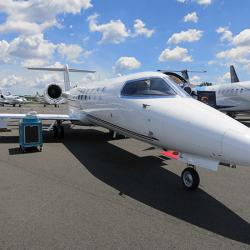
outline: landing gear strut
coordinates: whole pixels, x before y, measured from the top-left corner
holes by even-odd
[[[65,137],[64,136],[64,125],[63,127],[62,122],[61,120],[57,120],[56,124],[53,126],[53,130],[54,138],[57,138],[59,134],[60,139],[61,138]]]
[[[181,175],[181,178],[183,186],[187,189],[191,191],[195,190],[199,186],[200,180],[199,175],[195,169],[191,167],[186,167],[188,168],[184,169]]]

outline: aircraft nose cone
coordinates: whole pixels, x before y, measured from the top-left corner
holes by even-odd
[[[248,129],[244,131],[238,131],[231,129],[224,134],[222,141],[222,153],[224,160],[237,165],[250,166],[250,129]]]

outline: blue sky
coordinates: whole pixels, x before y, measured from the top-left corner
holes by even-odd
[[[28,66],[60,66],[66,63],[72,67],[98,70],[97,78],[111,77],[119,73],[124,74],[140,71],[162,69],[174,69],[207,70],[208,73],[200,75],[191,75],[193,82],[207,81],[216,83],[229,81],[228,68],[229,64],[235,64],[240,79],[245,80],[250,79],[250,37],[249,16],[250,2],[231,0],[185,0],[127,1],[69,0],[52,1],[48,0],[19,1],[7,0],[0,4],[0,55],[1,73],[0,88],[9,91],[20,94],[31,94],[38,90],[40,93],[49,82],[62,82],[62,75],[45,72],[30,72],[24,68]],[[86,75],[72,74],[71,78],[73,82],[81,83],[94,77]]]

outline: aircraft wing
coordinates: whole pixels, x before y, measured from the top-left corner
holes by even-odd
[[[56,114],[36,114],[35,117],[42,120],[63,120],[65,121],[80,120],[76,118],[68,115]],[[11,114],[5,113],[7,114],[0,114],[0,119],[20,119],[25,118],[27,114]]]

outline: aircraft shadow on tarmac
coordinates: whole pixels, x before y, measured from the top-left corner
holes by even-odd
[[[163,168],[164,163],[161,159],[153,156],[139,157],[127,151],[109,143],[107,134],[94,130],[77,130],[66,131],[66,136],[63,143],[77,158],[95,177],[114,188],[118,191],[132,198],[153,208],[197,226],[233,240],[249,244],[250,242],[250,224],[244,220],[220,202],[199,188],[196,192],[189,192],[182,188],[179,176]]]

